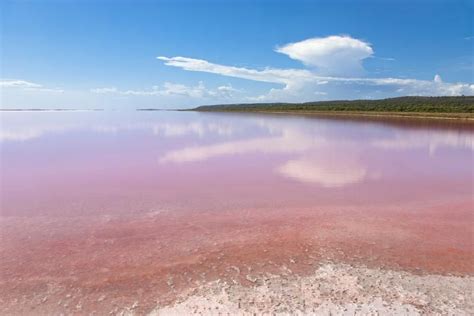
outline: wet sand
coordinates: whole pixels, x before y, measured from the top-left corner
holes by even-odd
[[[389,287],[395,296],[400,281],[417,280],[421,287],[417,295],[434,295],[432,300],[423,305],[412,304],[402,293],[391,302],[415,311],[451,311],[445,307],[439,307],[438,299],[444,295],[463,295],[464,299],[450,302],[452,310],[468,313],[472,310],[472,291],[465,293],[472,285],[474,254],[472,235],[471,201],[449,205],[449,214],[443,211],[447,206],[440,206],[438,213],[432,208],[424,209],[406,208],[380,213],[376,210],[320,210],[316,209],[286,210],[271,210],[175,212],[157,209],[130,216],[113,217],[109,215],[60,218],[43,217],[2,219],[1,284],[2,314],[62,313],[97,314],[127,312],[132,306],[135,313],[144,314],[186,298],[188,294],[203,295],[214,302],[213,295],[217,288],[228,289],[228,284],[239,293],[228,297],[233,303],[227,307],[232,315],[236,297],[251,297],[252,291],[260,291],[265,288],[254,289],[269,274],[275,282],[288,282],[294,286],[302,282],[321,286],[332,283],[331,279],[313,280],[320,269],[350,270],[351,277],[360,277],[360,282],[374,274],[367,269],[392,272],[395,279]],[[330,308],[353,308],[346,304],[357,304],[357,296],[369,305],[380,296],[372,296],[354,284],[359,292],[346,299],[344,295],[338,301],[327,293],[308,300],[307,308],[317,308],[319,301],[338,305]],[[169,312],[186,310],[194,305],[188,302],[164,311]],[[439,294],[431,294],[441,284],[452,284],[453,290],[438,289]],[[431,284],[422,281],[424,277],[442,282],[431,288]],[[263,302],[262,308],[268,312],[279,311]],[[250,313],[256,311],[253,305],[241,310]],[[282,304],[291,312],[292,305],[284,300]],[[200,302],[198,311],[209,305]],[[280,291],[290,291],[286,285]]]

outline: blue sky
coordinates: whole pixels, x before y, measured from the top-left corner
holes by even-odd
[[[153,107],[174,108],[216,103],[288,101],[292,102],[318,100],[392,97],[402,95],[445,95],[474,94],[473,77],[473,4],[469,1],[175,1],[12,1],[1,1],[1,76],[2,107],[27,107],[122,108]]]

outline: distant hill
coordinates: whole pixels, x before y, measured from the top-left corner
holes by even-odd
[[[412,112],[435,113],[474,113],[474,96],[438,97],[417,97],[401,97],[376,100],[349,100],[323,101],[300,103],[263,103],[233,104],[213,105],[201,106],[193,109],[199,111],[254,111],[287,112],[299,111],[303,112],[336,111],[375,112]]]

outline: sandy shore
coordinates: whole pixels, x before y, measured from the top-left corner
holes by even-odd
[[[250,272],[243,272],[252,285],[244,286],[219,280],[200,287],[192,294],[181,298],[174,304],[166,307],[158,307],[149,315],[288,315],[306,315],[310,314],[325,315],[378,315],[382,314],[399,315],[437,314],[450,315],[472,315],[474,311],[473,277],[463,277],[432,275],[417,275],[405,272],[351,266],[344,264],[335,264],[327,263],[321,265],[314,273],[308,276],[300,277],[293,275],[290,269],[283,275],[264,274],[254,275]],[[133,307],[125,311],[133,315]]]

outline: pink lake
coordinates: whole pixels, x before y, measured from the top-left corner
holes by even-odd
[[[221,278],[246,282],[235,275],[233,267],[278,273],[278,269],[290,259],[293,273],[305,274],[313,263],[325,260],[425,273],[473,275],[474,271],[473,227],[474,223],[474,125],[444,122],[355,120],[302,116],[158,111],[154,112],[23,112],[1,113],[0,143],[1,147],[0,286],[1,304],[5,313],[32,313],[45,293],[58,299],[74,291],[74,301],[60,309],[65,312],[80,303],[83,313],[101,311],[101,307],[140,302],[140,310],[145,313],[159,302],[168,302],[200,281]],[[51,299],[41,305],[42,311],[58,311],[57,300]]]

